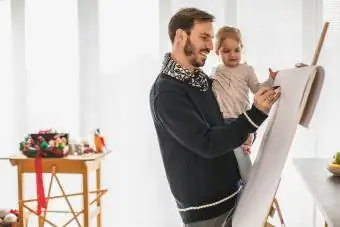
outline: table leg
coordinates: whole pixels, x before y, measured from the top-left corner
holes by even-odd
[[[21,227],[25,227],[26,225],[26,223],[24,219],[25,216],[24,215],[23,196],[24,198],[24,176],[22,171],[22,167],[21,163],[19,163],[17,168],[18,186],[18,197],[19,215],[19,222],[20,222],[19,226]]]
[[[83,197],[84,215],[84,227],[89,227],[90,222],[89,217],[89,196],[88,179],[88,170],[86,165],[85,164],[84,169],[82,174],[83,178]]]
[[[99,197],[100,192],[99,192],[101,189],[101,166],[99,163],[99,166],[97,170],[96,171],[96,188],[98,192],[97,195],[98,197],[96,202],[97,204],[97,209],[99,209],[99,211],[97,215],[97,227],[101,227],[102,225],[102,210],[101,201],[101,197]]]

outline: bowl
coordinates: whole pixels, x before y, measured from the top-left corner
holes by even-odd
[[[330,163],[327,168],[327,170],[335,176],[340,176],[340,165],[338,164]]]

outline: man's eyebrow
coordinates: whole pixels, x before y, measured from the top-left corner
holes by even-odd
[[[210,38],[214,38],[213,37],[211,34],[204,32],[200,34],[202,35],[200,36],[206,36]]]

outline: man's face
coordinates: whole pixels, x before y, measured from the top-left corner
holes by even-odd
[[[187,38],[184,47],[184,52],[188,59],[188,61],[192,66],[196,67],[200,67],[204,66],[207,56],[207,55],[213,48],[212,37],[213,39],[213,27],[212,22],[196,22],[194,25],[193,29],[191,31],[190,35],[187,35]]]

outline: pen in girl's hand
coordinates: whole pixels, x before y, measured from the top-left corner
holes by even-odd
[[[281,87],[279,86],[281,85],[276,85],[278,86],[273,86],[272,89],[275,90]]]

